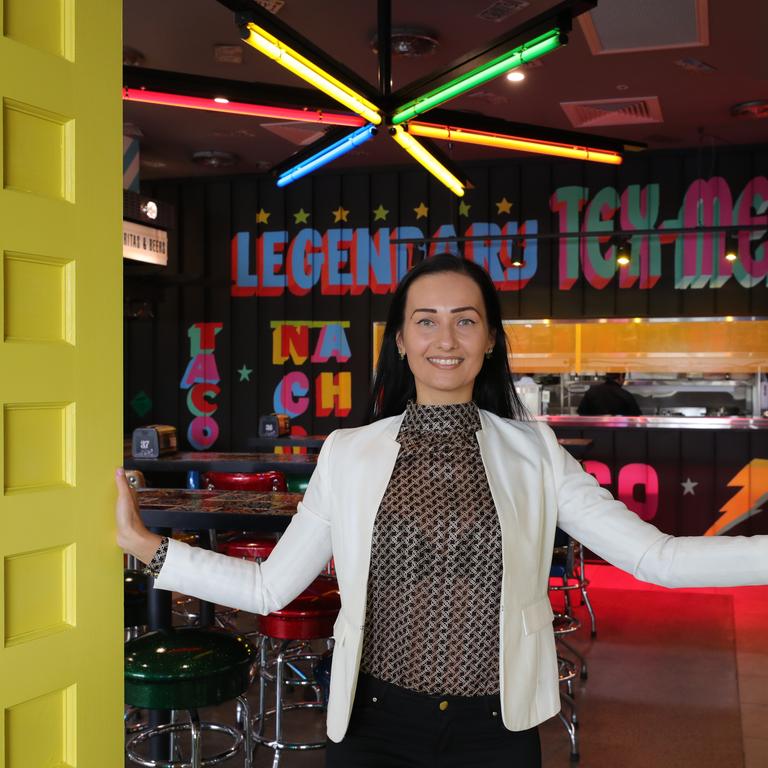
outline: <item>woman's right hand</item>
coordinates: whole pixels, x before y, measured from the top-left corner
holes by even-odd
[[[145,563],[149,562],[162,541],[160,536],[149,531],[141,520],[138,503],[135,491],[129,485],[123,468],[118,468],[115,474],[118,496],[116,506],[117,542],[122,549]]]

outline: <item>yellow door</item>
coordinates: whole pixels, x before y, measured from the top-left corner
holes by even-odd
[[[121,459],[121,141],[121,2],[117,0],[0,0],[0,677],[0,768],[116,768],[122,764],[122,591],[120,555],[113,542],[111,474]]]

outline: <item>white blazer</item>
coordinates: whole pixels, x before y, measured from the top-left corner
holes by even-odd
[[[608,493],[558,444],[553,431],[543,423],[508,420],[480,410],[481,429],[476,432],[488,482],[500,522],[503,547],[503,573],[500,612],[500,686],[503,722],[511,730],[525,730],[555,715],[560,709],[557,668],[548,585],[554,534],[557,525],[600,556],[638,578],[667,586],[729,586],[768,583],[768,536],[740,537],[672,537],[647,524]],[[342,606],[334,628],[335,643],[327,721],[328,737],[337,742],[343,738],[350,718],[363,644],[367,586],[374,521],[400,449],[396,439],[403,415],[358,428],[337,430],[326,439],[302,503],[269,559],[262,566],[172,541],[155,587],[180,591],[206,600],[260,614],[275,611],[297,597],[334,555]],[[483,478],[461,478],[466,482],[482,482]],[[457,627],[470,637],[472,627]]]

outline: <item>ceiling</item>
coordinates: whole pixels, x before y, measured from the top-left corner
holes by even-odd
[[[515,84],[502,77],[446,104],[446,108],[477,112],[506,120],[648,143],[650,149],[762,143],[768,141],[768,120],[730,116],[733,104],[768,98],[768,56],[764,37],[768,24],[768,3],[761,0],[601,0],[593,15],[594,41],[618,48],[643,45],[644,51],[594,54],[583,24],[576,22],[568,45],[542,58],[540,66],[527,68],[525,81]],[[305,87],[303,82],[240,41],[232,12],[212,0],[124,0],[124,45],[141,52],[145,67],[254,83],[255,97],[260,83]],[[125,122],[141,133],[141,178],[146,179],[257,172],[264,172],[302,147],[262,126],[274,120],[125,103]],[[557,4],[555,0],[392,0],[392,27],[419,27],[439,42],[434,53],[420,57],[392,56],[393,91],[426,75]],[[284,0],[277,17],[375,86],[378,60],[370,45],[376,30],[376,0]],[[634,124],[574,127],[561,104],[585,100],[636,100],[657,98],[662,119]],[[333,168],[365,167],[411,163],[399,147],[381,133],[375,140],[335,161]],[[441,143],[441,147],[457,162],[510,156],[500,150]],[[199,149],[232,152],[239,158],[232,167],[210,168],[193,163],[190,156]],[[214,58],[214,45],[243,46],[242,64],[219,63]],[[691,58],[712,69],[689,69],[675,62]],[[500,22],[482,18],[484,11],[510,14]],[[680,47],[679,37],[699,39],[694,46]],[[637,114],[637,108],[623,108],[621,114]]]

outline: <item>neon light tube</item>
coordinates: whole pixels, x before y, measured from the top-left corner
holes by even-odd
[[[427,170],[459,197],[463,197],[465,187],[459,179],[452,173],[423,146],[400,126],[395,126],[392,130],[393,139]]]
[[[360,128],[352,133],[327,147],[288,170],[279,175],[276,183],[278,187],[283,187],[341,156],[373,137],[377,131],[375,126],[369,124]]]
[[[394,125],[400,124],[441,104],[526,62],[531,61],[557,48],[562,44],[560,30],[556,28],[518,47],[406,104],[397,110],[392,119]]]
[[[318,123],[348,127],[356,127],[364,125],[365,121],[361,117],[312,109],[288,108],[229,101],[225,103],[218,102],[213,98],[204,98],[138,89],[123,88],[123,100],[128,101],[224,113]]]
[[[506,149],[616,165],[620,165],[624,161],[620,154],[607,150],[594,149],[584,146],[569,145],[479,131],[417,122],[411,122],[408,126],[409,134],[432,139],[445,140]]]
[[[252,22],[247,22],[248,37],[244,41],[265,55],[323,92],[374,125],[378,125],[382,119],[377,107],[362,96],[280,41],[261,27]]]

